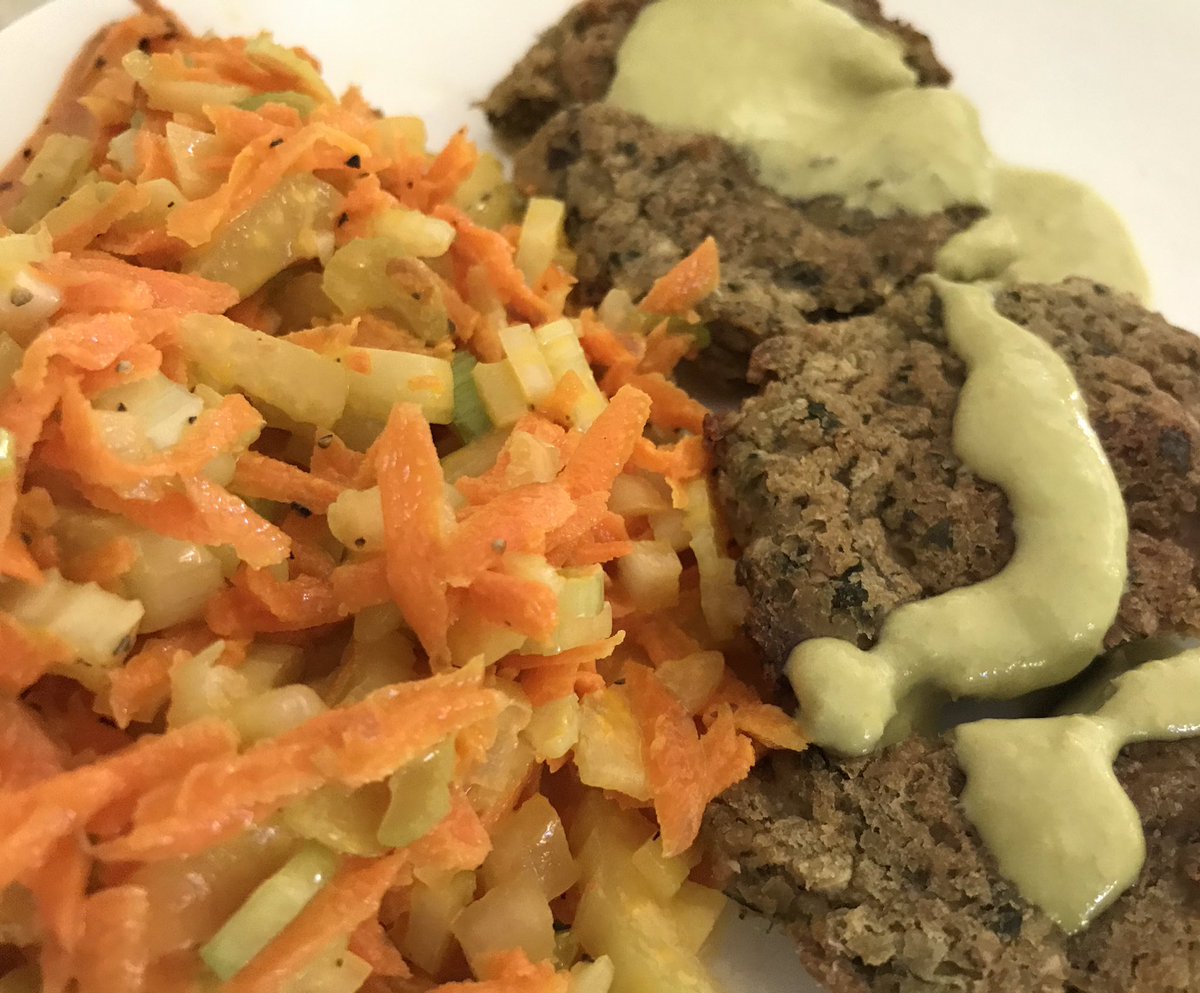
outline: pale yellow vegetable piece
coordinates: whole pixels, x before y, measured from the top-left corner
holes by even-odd
[[[706,479],[700,479],[688,484],[686,491],[685,525],[689,533],[691,548],[695,554],[700,575],[700,595],[702,611],[711,633],[719,641],[725,641],[733,637],[739,630],[749,604],[747,592],[736,582],[734,561],[717,544],[717,525]]]
[[[330,709],[313,688],[304,684],[290,684],[254,694],[234,703],[229,712],[229,718],[247,743],[275,737],[299,726]]]
[[[424,755],[408,763],[394,772],[389,781],[391,801],[378,827],[377,836],[380,843],[390,848],[402,848],[421,838],[447,816],[451,807],[450,786],[455,770],[456,754],[453,740],[447,739]]]
[[[521,228],[515,261],[529,285],[533,286],[553,261],[562,239],[565,206],[561,200],[533,196],[529,201]]]
[[[346,368],[340,364],[315,352],[285,340],[275,338],[216,315],[189,314],[181,320],[179,340],[185,354],[207,380],[224,389],[240,388],[252,397],[275,407],[296,421],[321,427],[330,426],[338,420],[345,406],[348,388]]]
[[[390,801],[391,795],[385,783],[378,782],[351,789],[335,784],[326,785],[293,801],[280,814],[280,821],[298,836],[319,842],[334,851],[344,854],[368,857],[381,855],[387,850],[377,839],[378,828]]]
[[[393,208],[376,216],[372,223],[372,236],[389,239],[395,247],[397,253],[419,258],[434,258],[442,256],[450,247],[455,237],[455,230],[449,223],[417,211],[403,208]]]
[[[492,833],[492,850],[480,870],[484,884],[490,889],[497,888],[524,871],[533,872],[546,899],[551,900],[566,892],[578,879],[579,873],[571,854],[563,826],[557,812],[545,796],[536,793],[500,823]]]
[[[624,472],[615,478],[609,500],[609,509],[623,516],[639,516],[655,514],[671,510],[671,495],[668,485],[661,477],[642,472]]]
[[[666,610],[678,603],[682,565],[677,553],[667,543],[655,541],[635,541],[631,552],[617,560],[617,574],[622,585],[632,600],[640,609],[650,611]]]
[[[602,955],[589,962],[578,963],[571,967],[567,993],[608,993],[612,986],[615,975],[615,967],[611,958],[606,955]]]
[[[395,403],[415,403],[430,423],[445,424],[452,422],[454,401],[452,368],[449,360],[428,355],[371,348],[351,348],[345,358],[349,364],[347,412],[386,422]],[[366,360],[371,367],[368,373],[354,371],[352,360],[356,357]]]
[[[157,59],[167,59],[167,56],[155,56],[134,49],[123,57],[122,64],[126,71],[146,93],[148,105],[153,109],[167,111],[175,114],[202,115],[204,107],[234,105],[254,95],[253,88],[241,84],[221,83],[177,78],[163,71]]]
[[[452,930],[474,972],[480,976],[482,966],[490,955],[515,948],[522,948],[533,962],[549,959],[554,955],[553,916],[541,885],[533,872],[527,870],[507,879],[463,910],[454,921]]]
[[[222,181],[221,172],[204,170],[197,164],[203,162],[218,141],[215,135],[185,126],[174,121],[168,121],[165,127],[167,148],[181,192],[189,199],[204,197],[215,191]]]
[[[517,422],[530,408],[520,380],[510,360],[506,358],[495,363],[478,363],[471,372],[481,401],[489,417],[498,428],[506,428]]]
[[[614,790],[638,800],[650,800],[650,792],[641,751],[641,738],[625,689],[619,686],[612,686],[607,689],[587,696],[581,706],[579,739],[574,751],[574,761],[583,784],[602,789]]]
[[[543,325],[536,330],[535,334],[556,384],[569,372],[574,372],[584,386],[584,394],[575,404],[571,417],[573,425],[581,429],[587,429],[608,403],[597,384],[579,340],[577,322],[564,318]]]
[[[503,349],[520,383],[524,397],[529,404],[536,406],[546,399],[554,389],[555,379],[530,326],[525,323],[500,329],[499,336]]]
[[[718,687],[724,675],[725,665],[723,655],[717,651],[701,651],[681,658],[668,660],[659,665],[656,672],[659,678],[677,697],[690,714],[698,714]]]
[[[216,641],[203,650],[174,664],[170,672],[171,696],[167,716],[167,726],[173,729],[200,719],[211,717],[225,718],[236,704],[250,696],[252,691],[246,678],[238,669],[218,664],[225,648],[224,641]]]
[[[418,873],[411,892],[408,923],[399,947],[405,957],[429,974],[439,973],[452,949],[455,940],[451,928],[456,918],[473,899],[476,888],[476,875],[471,870],[454,873],[427,870]]]
[[[27,187],[20,201],[6,215],[5,222],[14,232],[23,232],[29,229],[63,198],[71,193],[90,168],[92,149],[91,143],[87,138],[56,133],[49,135],[23,171],[20,181]]]
[[[366,553],[382,552],[384,545],[382,506],[380,489],[376,486],[363,490],[345,489],[330,506],[327,513],[327,521],[330,532],[345,548]]]
[[[631,865],[639,871],[652,894],[661,903],[667,903],[677,894],[700,857],[697,853],[689,852],[679,856],[668,857],[663,854],[662,841],[657,837],[652,837],[642,844],[630,858]]]
[[[685,880],[668,908],[676,923],[682,947],[694,953],[698,953],[728,906],[728,899],[719,891],[690,880]]]
[[[104,590],[95,583],[75,583],[63,578],[57,569],[43,570],[44,582],[36,587],[14,579],[0,582],[0,608],[28,627],[49,633],[61,640],[84,666],[105,669],[119,665],[130,652],[145,610],[140,602],[126,599]]]
[[[562,758],[577,743],[580,732],[580,703],[577,695],[571,694],[534,708],[529,724],[523,733],[534,752],[535,758],[540,762]]]

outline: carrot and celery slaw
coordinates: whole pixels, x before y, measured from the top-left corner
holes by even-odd
[[[548,993],[711,989],[696,953],[722,908],[693,847],[707,802],[744,776],[763,749],[804,747],[791,721],[739,679],[741,594],[709,496],[702,407],[670,381],[676,363],[703,343],[692,308],[717,285],[717,246],[704,242],[638,302],[613,292],[595,312],[563,313],[573,281],[559,202],[519,197],[462,133],[431,155],[419,120],[380,115],[353,89],[336,99],[306,53],[257,39],[193,38],[166,17],[147,12],[109,28],[94,44],[78,92],[91,132],[45,134],[25,153],[0,238],[0,991],[126,993],[223,989],[243,993],[423,990]]]

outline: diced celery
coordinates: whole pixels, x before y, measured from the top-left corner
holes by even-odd
[[[378,828],[389,804],[390,794],[385,783],[376,782],[352,789],[333,784],[324,786],[290,803],[280,814],[284,825],[301,837],[318,842],[333,850],[344,854],[368,857],[381,855],[386,850],[377,839]]]
[[[245,54],[250,60],[273,70],[281,69],[291,75],[299,84],[297,88],[322,102],[331,102],[335,100],[334,94],[325,83],[314,65],[300,55],[294,50],[278,44],[269,33],[264,32],[248,40],[245,47]]]
[[[554,635],[546,642],[529,642],[524,649],[527,653],[552,655],[582,645],[594,643],[612,635],[612,607],[604,601],[604,571],[599,565],[579,569],[564,570],[553,585],[558,596],[558,622]]]
[[[546,399],[553,390],[555,379],[529,324],[507,326],[499,332],[501,344],[520,384],[522,392],[528,404],[537,405]]]
[[[92,145],[85,137],[51,133],[31,160],[21,176],[21,181],[26,187],[23,197],[9,212],[4,221],[13,231],[23,232],[29,229],[65,196],[69,195],[79,181],[87,172],[91,165]]]
[[[644,610],[665,610],[678,602],[682,564],[677,553],[667,543],[655,541],[635,541],[630,553],[620,558],[616,564],[618,578],[634,603]]]
[[[144,611],[141,602],[128,600],[103,590],[95,583],[78,584],[64,579],[56,568],[44,571],[45,581],[38,587],[14,580],[0,583],[0,609],[8,612],[25,625],[48,632],[63,641],[73,652],[78,660],[89,666],[109,668],[120,664],[132,648]]]
[[[521,199],[513,183],[506,181],[502,164],[495,156],[485,152],[480,155],[474,171],[455,191],[454,202],[470,216],[474,222],[488,228],[497,229],[515,220]]]
[[[608,402],[597,385],[594,376],[578,338],[573,322],[565,318],[538,327],[535,334],[555,382],[559,381],[569,372],[573,372],[584,385],[584,393],[576,403],[572,413],[573,425],[582,429],[589,427]]]
[[[604,607],[604,569],[598,565],[568,569],[562,571],[563,585],[559,597],[559,617],[586,617],[598,615]]]
[[[248,743],[274,737],[301,725],[329,709],[314,689],[306,684],[290,684],[254,694],[234,703],[229,713],[229,718],[238,730],[243,740]]]
[[[748,594],[736,581],[734,561],[718,546],[716,536],[716,521],[709,493],[707,479],[700,479],[688,484],[686,491],[685,525],[690,535],[692,549],[696,557],[700,575],[700,595],[702,611],[711,633],[721,642],[733,637],[740,627],[748,607]]]
[[[468,352],[457,352],[452,359],[452,368],[454,391],[454,424],[464,442],[471,442],[485,435],[493,429],[492,423],[483,407],[472,373],[478,361]]]
[[[332,230],[332,210],[340,198],[337,190],[308,173],[300,173],[284,179],[260,200],[222,229],[212,241],[185,260],[184,271],[233,286],[244,299],[297,260],[317,258],[321,254],[319,232]]]
[[[450,796],[449,787],[454,774],[456,753],[453,740],[447,739],[421,757],[410,762],[394,772],[389,781],[391,800],[377,831],[378,842],[390,848],[403,848],[424,836],[446,817],[450,809]]]
[[[413,678],[416,664],[416,654],[413,641],[408,635],[393,628],[370,639],[357,639],[358,621],[364,615],[360,612],[356,617],[356,637],[347,648],[342,661],[325,691],[325,697],[331,704],[341,706],[357,702],[377,689]]]
[[[446,456],[441,461],[444,477],[451,484],[464,476],[475,477],[481,476],[494,465],[509,436],[509,431],[501,429],[485,434]]]
[[[393,116],[382,118],[375,122],[376,145],[384,155],[394,157],[406,152],[410,154],[425,154],[427,143],[427,130],[423,120],[415,116]]]
[[[536,962],[552,958],[554,951],[553,916],[540,884],[532,871],[527,870],[505,880],[462,911],[453,923],[453,932],[476,976],[482,974],[483,966],[491,955],[514,948],[522,948],[531,961]]]
[[[577,963],[571,969],[566,993],[609,993],[614,981],[615,967],[611,958],[607,955],[601,955],[591,961]]]
[[[498,362],[477,364],[472,371],[472,376],[485,410],[492,422],[498,427],[508,427],[517,422],[530,408],[519,377],[508,358]]]
[[[455,238],[455,229],[447,222],[420,212],[403,208],[394,208],[378,214],[372,221],[372,236],[390,240],[397,255],[405,255],[417,258],[436,258],[446,254]]]
[[[406,625],[400,608],[391,600],[379,604],[366,607],[356,613],[354,618],[353,637],[356,642],[369,643],[397,632]]]
[[[399,256],[391,240],[386,238],[357,238],[348,242],[336,251],[326,264],[322,286],[325,293],[344,316],[376,311],[389,315],[430,344],[442,340],[449,334],[449,324],[440,283],[429,267],[419,260]]]
[[[276,104],[289,107],[297,111],[302,119],[306,119],[316,106],[316,101],[309,95],[292,90],[257,93],[238,102],[237,106],[242,109],[253,111],[257,111],[267,104]]]
[[[338,867],[338,856],[322,845],[309,841],[280,869],[260,885],[213,937],[200,950],[201,958],[220,979],[227,980],[237,973],[275,937],[311,900],[329,880]]]
[[[308,965],[299,976],[286,982],[279,993],[353,993],[360,988],[373,971],[371,965],[360,957],[348,951],[345,939],[333,945]]]
[[[226,389],[240,388],[251,396],[275,407],[298,422],[326,427],[336,422],[344,409],[348,388],[347,374],[343,365],[291,342],[275,338],[216,315],[190,314],[181,320],[179,340],[186,356],[206,378]]]
[[[435,975],[440,971],[453,946],[452,923],[473,899],[476,887],[475,873],[470,871],[455,872],[418,871],[411,893],[408,921],[401,949],[406,958],[429,974]]]
[[[725,674],[725,664],[723,654],[717,651],[701,651],[680,658],[667,660],[661,663],[655,671],[660,679],[677,697],[690,714],[699,714],[720,684]]]
[[[381,493],[377,486],[364,490],[345,489],[330,506],[327,513],[327,524],[333,536],[347,548],[363,552],[378,552],[383,550],[384,538]]]
[[[349,413],[386,421],[396,403],[416,403],[428,421],[438,424],[450,423],[454,414],[455,386],[451,363],[448,359],[416,353],[369,348],[350,348],[346,356],[349,387],[346,406]],[[370,373],[354,372],[352,359],[356,356],[370,363]]]
[[[579,873],[572,857],[562,823],[556,810],[543,795],[536,793],[492,830],[492,850],[480,870],[484,883],[489,889],[497,887],[524,871],[532,871],[546,899],[551,900],[563,894],[577,881]]]
[[[177,444],[186,427],[201,413],[205,406],[202,399],[160,373],[108,390],[94,399],[93,406],[98,410],[129,412],[136,417],[146,438],[154,448],[160,451]]]
[[[146,93],[149,107],[157,110],[201,116],[205,106],[222,106],[235,105],[253,95],[253,88],[244,85],[177,78],[162,71],[161,64],[152,56],[135,49],[123,57],[122,66]]]
[[[627,694],[623,687],[615,686],[587,696],[582,702],[579,740],[575,747],[574,760],[582,782],[586,785],[620,792],[638,800],[649,800],[650,794],[641,749],[641,738]]]
[[[561,240],[565,207],[561,200],[534,196],[529,202],[520,232],[515,262],[525,277],[527,284],[534,285],[554,259]]]

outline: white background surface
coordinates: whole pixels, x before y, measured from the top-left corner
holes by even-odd
[[[1200,3],[1188,0],[884,0],[889,13],[909,18],[934,38],[939,56],[955,73],[960,86],[981,107],[984,129],[999,154],[1015,163],[1060,170],[1089,181],[1123,212],[1146,259],[1158,304],[1174,322],[1200,331],[1200,253],[1195,244],[1200,218]],[[486,144],[484,118],[471,107],[526,49],[536,32],[557,18],[568,0],[177,0],[171,5],[193,29],[249,34],[268,27],[283,43],[302,44],[321,59],[334,89],[359,82],[370,100],[391,113],[416,113],[427,119],[435,144],[463,123]],[[0,34],[0,79],[6,112],[0,116],[0,158],[12,153],[37,122],[64,69],[83,40],[106,21],[130,13],[128,0],[55,0]],[[801,976],[785,940],[730,916],[718,937],[714,963],[731,993],[811,993],[817,988]],[[38,1],[0,0],[0,24]]]

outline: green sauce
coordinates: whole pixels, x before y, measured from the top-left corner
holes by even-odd
[[[1066,680],[1092,662],[1116,613],[1126,578],[1127,522],[1122,494],[1093,430],[1070,370],[1044,341],[996,313],[990,291],[933,278],[943,302],[949,344],[969,367],[954,421],[954,452],[975,474],[1002,487],[1012,507],[1018,547],[1006,568],[989,580],[898,608],[885,622],[879,643],[867,652],[837,639],[814,639],[800,644],[791,655],[787,669],[808,734],[818,743],[847,754],[864,754],[878,746],[907,696],[937,687],[950,695],[1009,698]]]
[[[618,53],[618,70],[607,100],[666,127],[715,133],[751,152],[764,182],[789,196],[805,199],[831,194],[883,216],[900,210],[931,214],[954,204],[987,204],[992,194],[992,162],[971,103],[952,90],[918,87],[915,73],[904,63],[901,46],[894,38],[868,30],[847,13],[820,0],[661,0],[644,10]]]
[[[1150,294],[1148,278],[1126,226],[1115,210],[1090,188],[1074,180],[1052,173],[1005,166],[998,170],[990,215],[951,239],[936,258],[938,271],[949,278],[965,281],[985,281],[1005,285],[1027,282],[1056,283],[1070,276],[1084,276],[1147,300]]]
[[[1092,716],[1074,715],[1042,719],[981,721],[958,728],[955,751],[968,779],[961,802],[998,862],[1001,873],[1016,884],[1022,894],[1069,933],[1083,928],[1135,880],[1145,858],[1145,842],[1137,811],[1118,782],[1111,766],[1122,746],[1146,740],[1172,740],[1200,733],[1200,651],[1192,650],[1166,660],[1149,662],[1117,678],[1112,696]]]
[[[896,38],[873,31],[825,0],[661,0],[644,9],[619,51],[617,72],[607,100],[665,127],[714,133],[747,150],[757,165],[760,179],[783,194],[803,200],[831,194],[881,217],[902,211],[928,215],[958,204],[989,207],[989,216],[944,246],[938,270],[951,278],[1009,284],[1020,281],[1055,282],[1069,275],[1085,276],[1148,299],[1147,279],[1127,230],[1113,209],[1088,187],[1057,175],[999,165],[981,135],[976,109],[955,90],[919,86]]]

